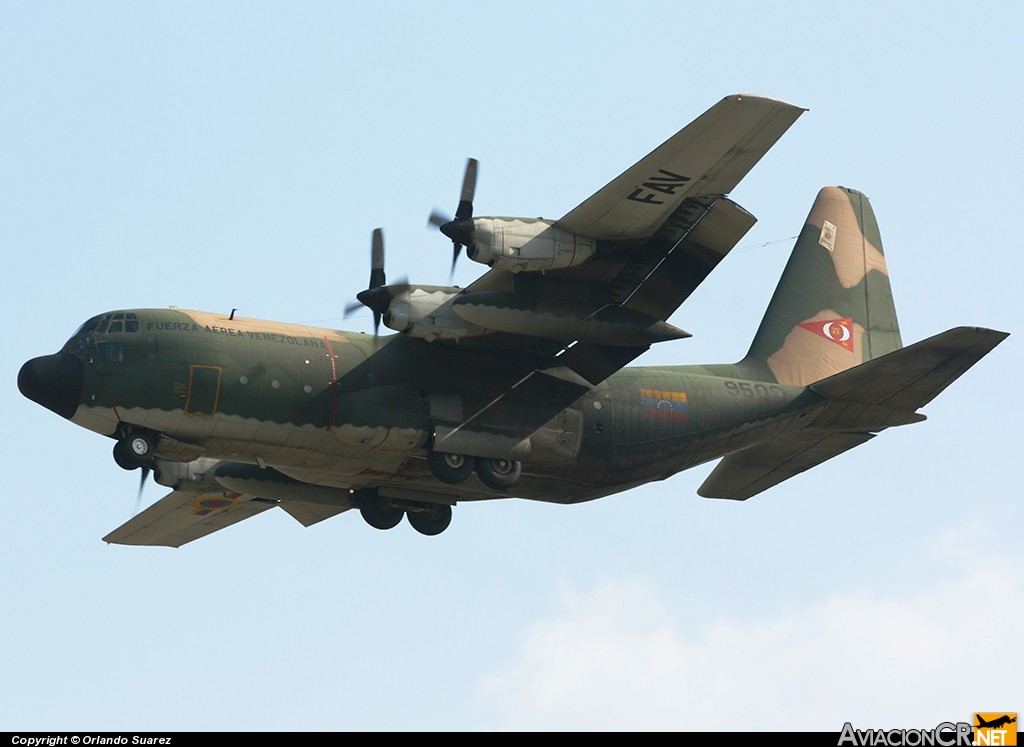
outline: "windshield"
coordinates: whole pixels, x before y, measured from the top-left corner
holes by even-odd
[[[92,318],[82,324],[65,345],[62,350],[76,354],[81,354],[85,353],[95,334],[104,335],[122,333],[137,333],[141,330],[136,312],[110,312]]]

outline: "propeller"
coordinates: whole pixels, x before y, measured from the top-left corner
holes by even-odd
[[[391,302],[394,298],[408,291],[409,287],[408,281],[404,278],[397,283],[390,285],[386,285],[386,277],[384,269],[384,245],[382,229],[378,228],[373,230],[371,245],[371,270],[368,287],[356,295],[357,301],[346,305],[344,314],[345,318],[362,306],[370,309],[373,313],[374,325],[374,337],[376,341],[382,316],[387,312]]]
[[[151,471],[149,464],[141,466],[140,471],[140,480],[135,503],[135,507],[133,512],[133,516],[139,513],[144,486]]]
[[[476,185],[478,166],[478,161],[473,158],[469,158],[466,165],[459,202],[454,219],[435,209],[431,214],[428,220],[428,224],[436,227],[453,242],[453,252],[450,279],[454,276],[454,269],[462,247],[470,247],[474,240],[473,201]]]

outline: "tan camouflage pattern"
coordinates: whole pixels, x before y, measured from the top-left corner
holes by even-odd
[[[807,225],[824,230],[826,224],[831,224],[833,230],[828,232],[835,237],[829,243],[831,247],[829,254],[834,264],[837,278],[844,288],[851,288],[862,282],[869,271],[876,270],[888,277],[888,272],[883,254],[862,233],[848,193],[838,187],[826,187],[821,189],[806,221]]]
[[[863,362],[862,352],[865,329],[854,321],[852,334],[853,352],[799,326],[793,328],[787,336],[782,348],[769,356],[767,363],[779,384],[785,385],[804,386]],[[804,321],[804,323],[834,319],[840,316],[833,310],[827,309]]]
[[[760,378],[791,386],[805,386],[902,347],[877,221],[866,197],[858,191],[840,187],[825,187],[819,191],[764,319],[746,358],[738,366],[749,378]],[[838,326],[834,337],[814,332],[814,322],[826,323],[829,319],[849,325],[849,336]]]

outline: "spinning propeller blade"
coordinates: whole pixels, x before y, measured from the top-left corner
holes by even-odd
[[[478,160],[469,157],[465,169],[459,203],[453,220],[446,215],[435,209],[429,217],[428,224],[436,227],[446,236],[452,240],[453,246],[452,264],[450,274],[450,280],[453,276],[456,263],[461,249],[472,245],[474,238],[473,205],[478,169]]]
[[[382,316],[388,312],[392,299],[409,291],[408,281],[404,278],[391,285],[386,285],[386,276],[384,268],[384,243],[382,229],[378,228],[373,230],[371,245],[371,270],[368,287],[356,295],[357,301],[345,305],[345,317],[362,306],[368,308],[373,312],[374,328],[374,338],[376,342]]]

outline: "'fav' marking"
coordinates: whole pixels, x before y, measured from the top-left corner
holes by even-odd
[[[646,180],[641,186],[636,188],[627,198],[633,201],[656,205],[664,204],[664,200],[659,198],[659,194],[674,196],[677,189],[684,187],[692,179],[660,168],[657,173]]]

